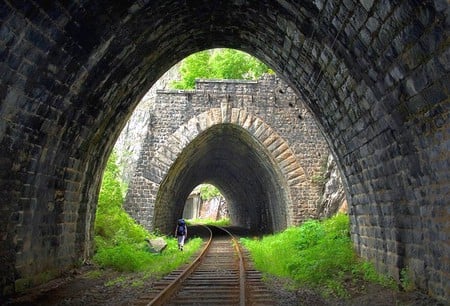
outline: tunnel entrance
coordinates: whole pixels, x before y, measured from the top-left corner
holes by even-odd
[[[216,186],[227,200],[230,218],[232,224],[263,233],[268,233],[284,229],[287,225],[286,207],[288,203],[287,185],[283,177],[265,148],[259,141],[243,128],[232,124],[218,124],[205,131],[188,144],[170,169],[167,176],[161,184],[155,204],[155,212],[154,223],[156,228],[164,231],[167,227],[166,220],[177,220],[182,214],[185,202],[194,187],[203,182],[207,182]]]
[[[197,80],[195,90],[158,90],[147,135],[141,150],[137,168],[129,188],[124,206],[133,218],[150,230],[157,228],[163,232],[170,231],[170,224],[173,217],[172,213],[164,212],[160,213],[160,225],[155,223],[156,210],[155,205],[162,184],[168,177],[176,162],[191,143],[204,132],[218,126],[227,125],[239,127],[262,146],[268,157],[260,157],[271,161],[280,178],[279,184],[284,187],[275,193],[285,193],[288,200],[285,207],[286,225],[296,224],[316,215],[316,204],[320,197],[320,187],[314,183],[313,177],[322,171],[322,162],[329,154],[327,145],[313,118],[303,104],[296,102],[296,95],[290,87],[274,75],[266,74],[256,81],[230,80]],[[302,114],[302,119],[291,113],[293,106]],[[184,193],[190,192],[195,185],[203,181],[199,178]],[[223,143],[225,153],[233,143]],[[226,193],[221,190],[222,194],[230,201]],[[245,153],[248,148],[237,149]],[[205,179],[205,183],[214,183]],[[161,228],[165,223],[167,228]],[[192,161],[184,160],[187,164]],[[220,189],[225,187],[216,185]],[[259,198],[258,202],[265,202]]]
[[[99,3],[94,1],[30,3],[8,1],[1,3],[2,63],[0,139],[1,193],[2,201],[0,287],[3,293],[16,291],[18,282],[33,283],[48,266],[58,272],[91,255],[92,227],[101,175],[112,147],[127,119],[145,92],[167,69],[186,56],[196,51],[222,46],[240,49],[260,58],[289,83],[304,101],[317,119],[344,176],[349,203],[353,242],[359,255],[375,262],[379,271],[386,272],[398,278],[403,268],[410,267],[414,284],[430,294],[448,300],[450,295],[449,240],[448,222],[450,214],[448,198],[449,174],[449,81],[448,1],[371,1],[242,1],[138,1],[134,2],[112,1]],[[211,152],[218,157],[203,165],[192,147],[188,165],[175,164],[158,199],[158,220],[162,221],[160,207],[170,206],[168,219],[181,214],[179,201],[183,201],[194,186],[189,181],[212,180],[235,202],[234,209],[244,211],[238,222],[256,227],[266,224],[268,229],[280,227],[286,219],[274,208],[285,194],[263,194],[262,185],[279,192],[274,167],[253,170],[241,163],[242,170],[229,158],[222,172],[219,161],[221,150]],[[246,158],[250,165],[266,166],[271,164],[261,155]],[[237,180],[234,176],[243,172],[253,181]],[[239,190],[241,186],[233,181],[239,181],[249,194]]]

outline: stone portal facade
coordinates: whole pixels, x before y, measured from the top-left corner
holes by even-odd
[[[258,180],[254,175],[244,171],[249,156],[255,153],[250,149],[242,155],[225,147],[228,143],[209,143],[211,147],[218,147],[224,154],[220,155],[221,160],[215,162],[215,168],[220,168],[230,163],[237,165],[229,181],[208,176],[201,167],[191,169],[192,183],[197,176],[196,184],[205,182],[199,179],[219,180],[221,190],[232,199],[227,199],[230,204],[231,219],[240,225],[268,231],[279,230],[290,224],[297,224],[303,220],[317,216],[317,207],[321,192],[321,186],[314,181],[314,177],[320,176],[329,154],[325,140],[310,114],[291,88],[274,75],[265,75],[261,80],[254,81],[212,80],[198,80],[194,91],[159,91],[157,95],[155,105],[135,175],[129,187],[125,205],[126,210],[140,223],[152,230],[157,223],[159,230],[170,230],[172,226],[166,227],[167,220],[175,220],[182,210],[188,195],[196,185],[190,184],[187,190],[178,190],[188,187],[178,186],[167,191],[171,195],[165,195],[161,186],[164,182],[176,179],[183,170],[176,168],[175,164],[188,165],[195,163],[186,152],[186,148],[203,134],[210,132],[212,128],[224,125],[233,125],[247,131],[255,142],[259,143],[259,150],[268,152],[266,158],[254,166],[261,169],[272,168],[270,172],[277,173],[268,180],[278,180],[280,197],[247,198],[242,195],[235,195],[240,188],[247,193],[257,192],[262,193],[267,192],[265,185],[268,181],[259,181],[257,189],[251,190],[251,183],[246,186],[248,180]],[[220,159],[206,148],[202,151],[199,146],[192,148],[194,154],[203,164]],[[262,219],[257,219],[256,214],[267,214],[266,220],[273,220],[266,224],[262,224]],[[219,132],[211,132],[211,137],[219,138],[224,136]],[[223,173],[219,170],[215,175],[220,177]],[[259,169],[249,169],[255,172]]]

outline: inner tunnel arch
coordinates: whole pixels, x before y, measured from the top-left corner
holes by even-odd
[[[214,184],[226,199],[232,223],[261,233],[279,231],[292,224],[293,206],[291,192],[301,193],[301,182],[308,178],[286,141],[281,137],[268,125],[259,118],[241,109],[230,109],[225,106],[221,109],[213,108],[191,119],[177,130],[158,150],[154,158],[161,165],[166,165],[158,170],[160,182],[154,207],[154,227],[164,232],[171,232],[172,223],[181,216],[185,201],[194,187],[203,182]],[[297,207],[304,202],[298,197]]]
[[[237,125],[229,124],[218,124],[203,132],[188,145],[177,159],[167,174],[160,187],[155,204],[155,228],[160,229],[167,224],[174,223],[182,214],[186,199],[195,186],[204,182],[215,185],[226,199],[232,224],[263,233],[272,232],[286,228],[287,223],[286,208],[289,197],[284,190],[288,187],[282,185],[283,180],[274,167],[274,163],[262,145],[246,131]],[[169,219],[165,217],[169,212]]]

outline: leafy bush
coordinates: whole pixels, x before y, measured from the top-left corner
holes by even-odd
[[[154,276],[161,276],[175,269],[180,265],[188,261],[193,254],[200,248],[202,241],[200,238],[189,239],[184,248],[183,253],[178,250],[176,238],[166,238],[168,245],[166,249],[161,254],[149,253],[145,244],[120,244],[115,246],[100,248],[94,256],[94,260],[102,267],[109,267],[122,272],[132,272],[141,271],[150,273]]]
[[[124,210],[122,206],[123,201],[122,192],[122,186],[119,177],[119,169],[116,163],[116,156],[113,152],[110,157],[105,171],[103,177],[98,203],[94,229],[96,246],[99,247],[110,247],[122,243],[139,243],[143,242],[145,238],[151,236],[145,229],[137,224]]]
[[[200,192],[200,196],[203,201],[206,201],[218,196],[221,196],[221,194],[217,187],[213,186],[215,185],[206,184],[202,184],[199,189]]]
[[[94,258],[94,259],[104,267],[112,267],[119,271],[124,271],[128,272],[135,271],[139,271],[145,264],[145,262],[148,257],[148,252],[138,250],[130,244],[121,244],[111,247],[107,247],[99,249]]]
[[[370,262],[359,260],[354,266],[352,272],[354,276],[358,278],[358,277],[370,282],[376,283],[389,288],[396,289],[397,285],[395,281],[392,277],[378,273],[375,269],[374,264]]]
[[[157,236],[149,232],[141,226],[136,223],[123,209],[122,184],[119,178],[119,169],[116,163],[116,155],[113,153],[108,161],[106,169],[104,173],[99,198],[94,229],[95,237],[96,252],[93,259],[101,267],[107,267],[112,268],[118,271],[127,272],[143,271],[154,276],[161,276],[171,271],[187,261],[199,248],[202,242],[200,238],[189,239],[186,244],[183,252],[178,251],[177,242],[175,238],[163,237],[169,246],[160,254],[154,254],[149,252],[147,243],[143,240],[146,238],[154,238]]]
[[[257,268],[266,273],[280,277],[286,277],[295,281],[298,286],[306,285],[313,288],[325,287],[323,294],[331,294],[343,297],[347,295],[344,286],[346,275],[352,274],[356,277],[373,281],[385,285],[389,284],[388,278],[378,275],[369,263],[362,263],[354,253],[349,234],[349,220],[347,215],[340,214],[321,222],[314,220],[307,221],[300,226],[286,229],[284,232],[257,239],[241,238],[242,242],[249,250]],[[374,270],[369,273],[370,266]]]
[[[305,222],[301,227],[297,228],[295,235],[297,236],[295,244],[299,250],[307,249],[315,245],[325,236],[325,232],[322,225],[319,221],[314,220],[310,220]]]
[[[411,276],[411,272],[408,267],[404,268],[400,271],[400,282],[402,289],[408,292],[408,291],[412,291],[415,289],[415,285]]]

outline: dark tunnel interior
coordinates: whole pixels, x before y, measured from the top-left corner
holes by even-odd
[[[285,212],[287,196],[282,185],[283,180],[275,167],[273,162],[260,143],[245,130],[231,124],[220,124],[212,127],[201,134],[187,146],[170,170],[168,175],[161,185],[155,207],[155,228],[163,227],[164,212],[172,213],[170,220],[175,220],[181,216],[185,201],[189,194],[198,184],[206,182],[215,185],[221,192],[227,201],[232,224],[263,233],[273,232],[285,228],[287,223]]]

